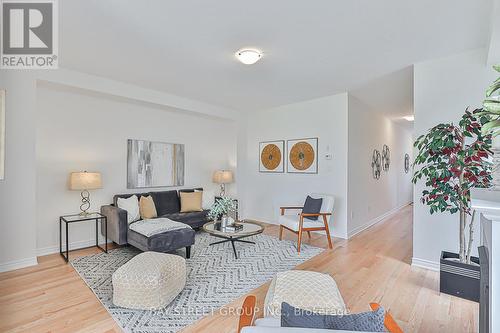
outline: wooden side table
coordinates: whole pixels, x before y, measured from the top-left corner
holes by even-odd
[[[95,234],[96,238],[96,243],[95,247],[100,248],[103,252],[108,253],[107,242],[107,217],[97,212],[84,215],[77,214],[60,216],[59,222],[60,240],[60,254],[65,260],[67,263],[69,260],[69,251],[68,228],[69,224],[78,222],[95,221],[96,230]],[[104,223],[105,229],[105,248],[100,246],[98,240],[98,222]],[[66,247],[65,252],[63,252],[62,245],[62,224],[65,223],[65,235]],[[77,249],[72,249],[72,251],[86,248],[90,247],[84,247]]]

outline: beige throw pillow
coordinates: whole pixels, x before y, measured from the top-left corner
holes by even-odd
[[[202,196],[203,192],[180,192],[181,209],[181,213],[190,212],[198,212],[202,211]]]
[[[142,219],[148,219],[155,218],[157,217],[157,213],[156,209],[155,204],[152,197],[150,196],[147,197],[141,196],[139,203],[139,205],[140,215]]]

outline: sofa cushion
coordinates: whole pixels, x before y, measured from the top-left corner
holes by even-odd
[[[201,226],[207,222],[208,222],[207,213],[208,215],[208,210],[205,210],[200,212],[180,213],[168,214],[161,216],[163,217],[171,219],[171,220],[180,222],[185,223],[189,225],[194,228],[200,227]]]
[[[170,252],[185,247],[193,245],[195,242],[195,231],[190,228],[183,228],[148,237],[140,234],[128,228],[127,238],[129,244],[143,251]]]
[[[180,203],[177,191],[171,190],[172,191],[150,192],[150,194],[153,198],[157,212],[158,217],[166,214],[177,213],[180,211]]]
[[[348,330],[363,332],[386,332],[384,322],[385,313],[382,307],[374,311],[353,314],[333,315],[326,315],[320,314],[294,307],[285,302],[283,302],[281,306],[281,327],[290,327],[313,328],[327,329]]]

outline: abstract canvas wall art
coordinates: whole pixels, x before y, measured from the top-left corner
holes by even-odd
[[[259,147],[259,172],[284,173],[284,141],[282,140],[280,141],[276,141],[260,142]]]
[[[5,107],[6,103],[5,102],[6,94],[5,90],[0,90],[0,180],[3,180],[5,175],[4,169],[5,163]]]
[[[128,139],[127,179],[127,188],[131,189],[140,188],[157,187],[180,186],[184,186],[184,169],[185,163],[184,148],[184,144],[178,144]]]

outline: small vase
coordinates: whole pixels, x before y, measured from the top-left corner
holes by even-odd
[[[224,228],[228,226],[229,224],[229,217],[227,215],[223,215],[225,216],[222,216],[221,221],[221,227]]]

